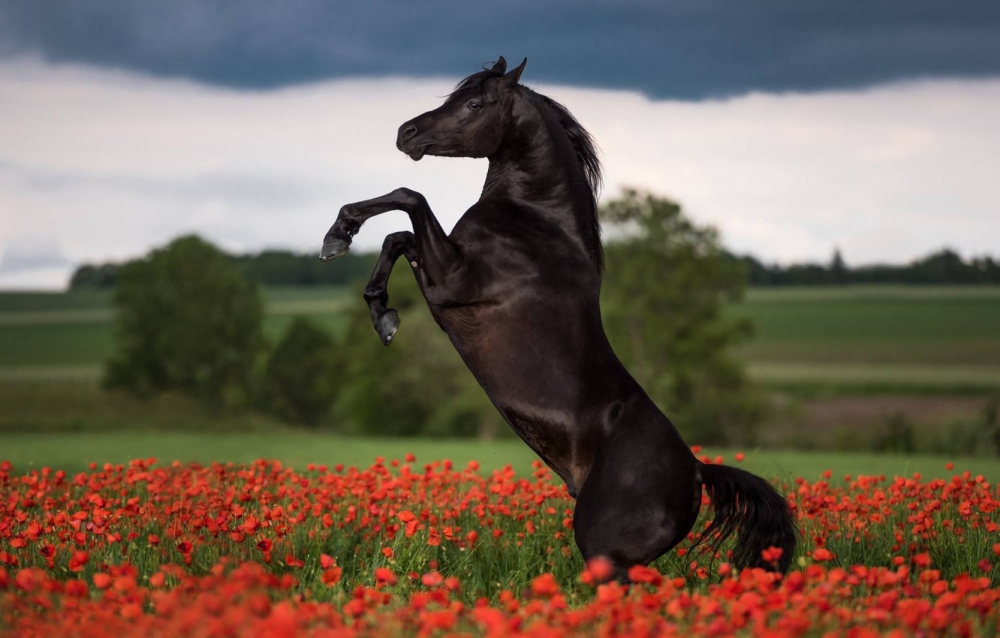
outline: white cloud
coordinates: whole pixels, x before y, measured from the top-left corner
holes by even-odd
[[[46,238],[27,236],[21,236],[8,242],[0,258],[0,273],[16,273],[51,268],[58,268],[71,265],[55,243]]]
[[[0,64],[0,247],[8,247],[19,237],[41,237],[74,262],[132,257],[185,232],[198,232],[230,250],[253,250],[273,245],[315,250],[342,203],[379,195],[404,185],[423,192],[447,229],[480,194],[486,161],[427,158],[415,164],[393,147],[398,124],[439,104],[454,80],[348,80],[262,93],[233,91],[109,71],[22,61]],[[677,198],[695,219],[719,225],[729,247],[775,261],[825,259],[839,245],[849,263],[908,260],[948,244],[965,254],[996,253],[1000,232],[1000,117],[1000,81],[912,83],[859,92],[800,95],[754,95],[726,101],[692,103],[654,102],[632,93],[540,86],[535,88],[564,103],[597,138],[607,172],[605,196],[614,196],[622,185],[638,186]],[[370,221],[356,239],[358,248],[377,249],[384,234],[408,225],[403,213],[392,213]],[[68,280],[69,267],[59,276],[39,267],[36,284],[48,286]],[[20,272],[17,282],[31,286],[32,274]]]

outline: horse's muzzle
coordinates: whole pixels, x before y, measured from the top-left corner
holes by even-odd
[[[400,126],[398,130],[396,143],[397,149],[406,154],[415,161],[421,159],[425,153],[428,144],[424,143],[414,143],[419,131],[418,127],[411,120]]]

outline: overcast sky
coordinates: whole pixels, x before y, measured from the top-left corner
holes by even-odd
[[[530,57],[522,82],[563,102],[596,137],[607,172],[605,199],[627,184],[673,197],[699,222],[716,224],[729,248],[773,261],[827,260],[837,246],[849,263],[902,262],[948,245],[967,256],[1000,252],[1000,2],[773,2],[573,3],[507,3],[484,14],[477,3],[344,3],[333,12],[329,3],[87,2],[44,11],[38,3],[0,1],[0,287],[61,287],[77,262],[130,258],[185,232],[198,232],[232,251],[280,247],[315,250],[341,204],[385,193],[403,184],[423,192],[447,228],[479,196],[486,161],[428,158],[416,164],[393,148],[399,123],[436,106],[459,78],[502,53],[510,60]],[[384,234],[408,226],[397,212],[370,222],[355,241],[360,248],[377,248]]]

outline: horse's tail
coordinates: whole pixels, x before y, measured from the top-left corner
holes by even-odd
[[[784,573],[789,567],[796,545],[798,533],[791,510],[785,498],[767,481],[744,470],[719,464],[699,464],[698,468],[714,508],[715,518],[698,539],[697,544],[707,540],[713,552],[738,529],[738,537],[730,560],[736,568],[757,567],[771,570],[775,569],[775,561],[764,558],[763,551],[772,547],[781,548],[781,554],[776,563],[777,569]]]

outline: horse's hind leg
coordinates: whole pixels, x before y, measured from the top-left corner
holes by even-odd
[[[609,441],[598,456],[580,491],[574,516],[575,539],[586,561],[599,556],[611,561],[615,568],[614,577],[621,582],[628,583],[628,570],[635,565],[647,565],[682,541],[694,525],[701,502],[701,482],[697,473],[693,457],[688,450],[667,445],[661,432],[647,432],[647,436],[633,436],[623,433]]]
[[[401,231],[386,236],[377,262],[364,292],[364,297],[368,304],[373,324],[383,344],[389,346],[398,328],[399,318],[395,310],[387,308],[388,301],[387,284],[394,264],[400,255],[404,255],[412,266],[416,266],[416,257],[413,234],[408,231]]]
[[[616,501],[589,502],[585,498],[590,478],[581,492],[574,521],[575,538],[585,560],[601,557],[610,561],[614,568],[614,578],[624,584],[630,583],[628,572],[632,566],[647,565],[683,541],[692,527],[698,511],[691,499],[676,508],[659,503],[629,498],[625,503]],[[590,506],[598,509],[589,516],[581,517],[581,509]],[[686,490],[690,494],[694,494],[694,489]]]

